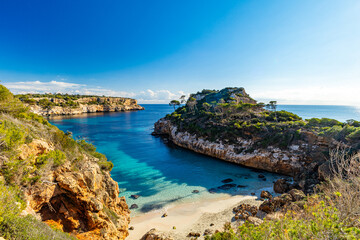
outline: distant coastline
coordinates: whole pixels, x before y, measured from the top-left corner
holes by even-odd
[[[25,105],[29,107],[31,112],[44,116],[71,115],[77,115],[85,113],[108,112],[116,112],[140,110],[144,110],[144,107],[137,104],[137,100],[129,98],[116,97],[94,96],[79,95],[55,94],[27,94],[23,95],[16,95]]]

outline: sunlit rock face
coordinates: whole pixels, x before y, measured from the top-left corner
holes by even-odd
[[[317,136],[310,132],[304,132],[305,139],[291,145],[285,149],[281,149],[270,145],[266,148],[258,148],[254,143],[259,139],[244,139],[240,137],[237,138],[237,143],[233,144],[229,144],[223,143],[222,138],[215,141],[210,141],[184,131],[179,131],[177,127],[168,120],[162,119],[155,123],[154,132],[155,134],[168,136],[173,143],[181,147],[200,153],[245,166],[277,173],[293,176],[300,173],[305,169],[311,168],[315,168],[320,160],[326,158],[323,154],[331,143],[322,137]]]
[[[128,235],[128,225],[130,221],[130,213],[124,197],[119,198],[119,190],[118,185],[111,177],[107,171],[102,171],[97,163],[85,155],[84,157],[76,167],[78,169],[74,169],[70,162],[66,162],[60,167],[56,169],[44,169],[42,180],[26,188],[24,192],[28,203],[28,205],[24,214],[32,214],[50,225],[55,226],[63,231],[76,235],[78,239],[125,239]],[[41,154],[46,153],[54,149],[53,144],[42,140],[35,140],[29,144],[24,144],[22,147],[24,150],[20,156],[23,159],[27,159],[31,156],[37,156]]]
[[[53,106],[49,108],[45,108],[37,104],[33,105],[29,105],[31,111],[37,114],[45,116],[58,115],[73,115],[85,113],[106,112],[118,112],[123,111],[144,110],[144,108],[137,104],[137,100],[128,98],[112,97],[85,97],[73,101],[79,105],[75,107],[69,107]],[[63,99],[49,98],[48,100],[57,104],[60,104],[65,101]],[[37,101],[41,98],[33,98]]]

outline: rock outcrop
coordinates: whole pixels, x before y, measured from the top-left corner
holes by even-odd
[[[48,171],[46,176],[42,176],[42,181],[37,182],[25,189],[25,194],[28,204],[28,208],[36,212],[39,217],[50,225],[56,226],[63,231],[76,235],[78,239],[124,239],[128,234],[128,224],[130,221],[130,213],[124,197],[119,198],[119,191],[118,184],[113,180],[108,172],[102,171],[97,163],[86,157],[76,166],[80,169],[73,171],[69,161],[54,171]],[[53,149],[52,145],[40,140],[36,140],[27,145],[26,151],[22,153],[22,158],[26,159],[30,155],[34,156],[48,152]]]
[[[306,168],[313,169],[317,167],[317,161],[323,159],[322,151],[326,151],[331,143],[324,138],[316,135],[310,132],[303,133],[306,139],[302,141],[298,141],[298,144],[290,145],[287,149],[282,149],[272,146],[265,148],[254,148],[254,141],[238,137],[237,144],[228,144],[224,143],[220,140],[213,142],[189,133],[185,131],[179,131],[177,126],[170,121],[165,119],[160,119],[154,126],[154,134],[167,136],[171,142],[181,147],[192,150],[199,153],[214,157],[241,165],[254,168],[291,176],[295,176],[301,172]],[[243,149],[240,153],[237,149]],[[252,151],[247,150],[252,149]]]

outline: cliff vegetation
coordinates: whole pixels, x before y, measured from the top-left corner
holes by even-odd
[[[254,148],[265,148],[271,145],[275,145],[281,148],[286,148],[296,141],[304,138],[303,132],[311,131],[321,136],[343,142],[350,145],[356,149],[360,148],[359,142],[360,138],[360,121],[350,120],[343,123],[333,119],[323,118],[321,119],[315,118],[304,120],[297,115],[283,110],[276,112],[276,102],[267,105],[257,102],[248,95],[243,88],[226,88],[220,91],[212,90],[204,90],[190,96],[185,105],[176,109],[173,113],[166,116],[166,118],[179,127],[179,131],[187,131],[212,141],[216,141],[220,139],[227,143],[236,143],[239,136],[246,139],[252,139],[256,141]],[[246,149],[250,151],[253,149]]]
[[[94,146],[83,140],[75,141],[70,134],[62,132],[42,117],[31,112],[19,99],[14,97],[4,86],[0,85],[0,186],[2,194],[0,200],[0,235],[8,239],[123,239],[128,235],[127,228],[129,221],[129,210],[124,198],[118,198],[119,192],[117,183],[111,179],[109,172],[113,166],[103,154],[97,152]]]

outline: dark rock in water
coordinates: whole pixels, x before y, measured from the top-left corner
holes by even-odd
[[[130,209],[137,209],[138,207],[138,205],[136,204],[132,204],[130,207]]]
[[[253,192],[250,194],[253,196],[255,196],[255,193]]]
[[[274,188],[274,192],[279,193],[284,193],[288,191],[289,191],[290,187],[289,182],[288,184],[287,180],[283,179],[279,179],[274,183],[273,190]]]
[[[227,179],[225,179],[220,182],[224,183],[228,183],[233,182],[233,179],[229,178]]]
[[[216,193],[216,189],[214,188],[210,188],[208,191],[208,192],[214,194],[212,193]]]
[[[244,177],[244,179],[248,179],[248,177]]]
[[[165,212],[162,216],[162,218],[167,217],[168,216]]]
[[[242,185],[237,185],[238,188],[246,188],[248,186]]]
[[[272,194],[271,196],[270,192],[266,191],[262,191],[260,197],[263,198],[272,199]]]
[[[199,190],[193,190],[192,193],[199,193]]]
[[[262,174],[260,174],[259,173],[258,178],[264,178],[266,177]]]
[[[265,181],[268,179],[264,178],[261,180]]]
[[[224,190],[228,190],[237,186],[236,184],[225,184],[223,185],[218,187],[218,189]]]
[[[131,198],[136,199],[137,199],[141,196],[139,195],[131,195]]]
[[[134,227],[132,226],[128,228],[130,229],[128,230],[134,230]]]

